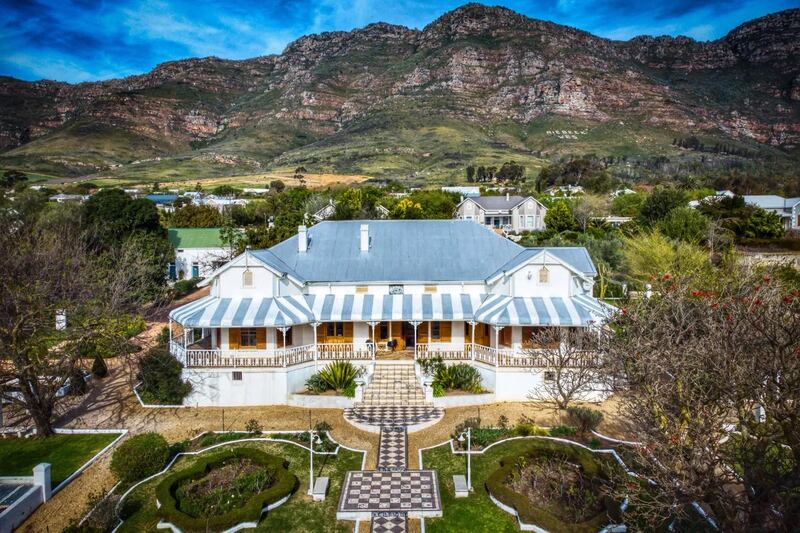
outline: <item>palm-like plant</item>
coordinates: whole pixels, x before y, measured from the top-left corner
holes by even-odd
[[[360,376],[364,369],[355,366],[349,361],[334,361],[329,364],[319,372],[319,378],[327,384],[332,389],[339,390],[343,390],[352,384],[356,378]]]

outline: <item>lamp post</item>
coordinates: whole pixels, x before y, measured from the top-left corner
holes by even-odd
[[[458,441],[463,443],[466,435],[467,445],[467,490],[472,491],[471,480],[471,427],[468,427],[465,432],[461,433],[458,438]]]
[[[308,494],[313,496],[314,481],[313,450],[314,444],[320,444],[321,440],[317,434],[315,430],[311,429],[309,432],[309,439],[310,445],[309,449],[310,453],[310,462],[309,481],[309,485]]]

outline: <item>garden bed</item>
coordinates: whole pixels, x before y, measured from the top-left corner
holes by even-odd
[[[341,491],[342,482],[347,471],[362,469],[363,453],[342,448],[334,455],[316,453],[314,458],[315,476],[326,476],[331,479],[327,498],[321,502],[314,502],[306,494],[308,489],[309,451],[294,444],[265,441],[251,441],[218,448],[198,455],[187,455],[179,457],[170,469],[170,473],[192,468],[205,454],[216,454],[218,450],[249,448],[282,458],[287,461],[287,470],[299,479],[299,486],[287,502],[265,514],[252,531],[289,531],[303,533],[322,532],[351,533],[352,523],[336,521],[336,507]],[[123,532],[154,531],[159,520],[156,509],[156,488],[163,478],[159,477],[139,485],[127,496],[120,507],[124,520],[118,531]],[[274,438],[275,434],[265,434],[260,437]],[[246,438],[252,438],[253,434],[244,434]]]
[[[230,528],[243,523],[255,525],[259,521],[264,510],[287,499],[298,487],[298,478],[286,469],[287,464],[284,459],[252,448],[236,447],[198,458],[190,467],[174,473],[162,480],[156,488],[156,496],[159,507],[157,516],[185,531],[204,531]]]

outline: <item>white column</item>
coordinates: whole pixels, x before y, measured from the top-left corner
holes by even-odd
[[[417,328],[419,324],[419,322],[411,322],[412,325],[414,329],[414,360],[418,359],[417,358]]]
[[[499,346],[499,331],[504,328],[496,326],[493,327],[495,334],[495,366],[498,367],[499,365],[499,355],[500,351]]]
[[[318,334],[317,329],[319,324],[313,321],[311,324],[313,331],[313,339],[314,345],[313,350],[313,354],[315,366],[315,371],[317,367],[318,353],[318,347],[317,336]]]
[[[475,332],[476,322],[473,321],[469,322],[469,323],[471,327],[471,359],[474,363],[475,357]]]

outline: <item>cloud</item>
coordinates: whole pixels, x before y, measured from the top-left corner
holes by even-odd
[[[117,0],[110,2],[91,0],[0,0],[0,74],[29,79],[49,78],[75,82],[123,76],[149,70],[161,62],[189,57],[214,55],[222,58],[240,59],[281,52],[291,41],[309,33],[352,29],[380,21],[421,29],[443,13],[461,5],[466,0],[267,0]],[[608,38],[627,39],[640,34],[686,35],[702,40],[718,38],[735,26],[749,19],[797,5],[797,0],[676,0],[643,4],[635,0],[505,0],[502,4],[526,15],[576,27]]]

